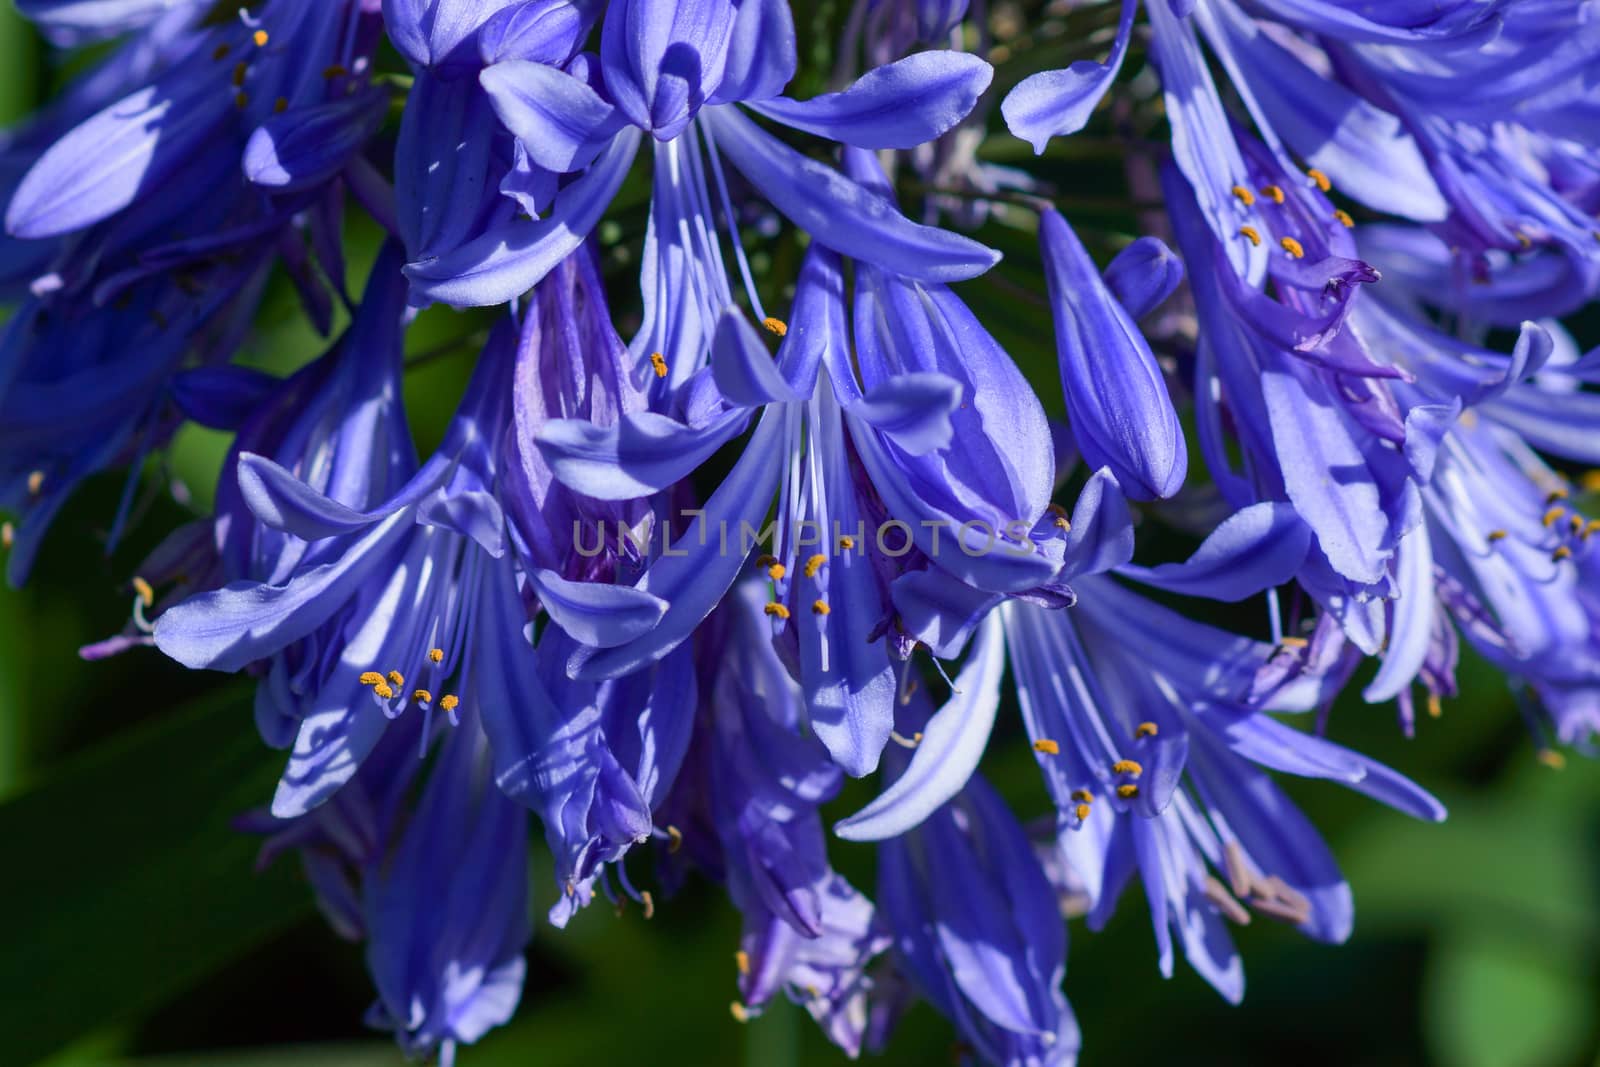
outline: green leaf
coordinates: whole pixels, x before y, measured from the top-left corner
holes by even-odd
[[[0,913],[6,916],[6,943],[0,961],[0,1022],[8,1063],[31,1063],[80,1036],[137,1015],[176,996],[225,963],[300,919],[312,906],[290,863],[256,875],[251,861],[260,841],[230,829],[231,818],[269,797],[278,758],[262,745],[254,729],[248,701],[236,687],[212,699],[195,703],[67,762],[36,787],[0,806],[0,841],[6,842],[6,875],[0,879]]]

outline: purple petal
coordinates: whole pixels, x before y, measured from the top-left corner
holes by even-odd
[[[482,70],[478,78],[501,122],[517,137],[532,163],[555,173],[564,173],[584,168],[606,145],[621,123],[615,108],[585,82],[555,67],[522,60],[509,60]]]
[[[779,97],[753,105],[754,110],[788,126],[840,143],[868,149],[909,149],[938,138],[967,116],[992,79],[993,71],[988,63],[967,53],[948,51],[920,52],[868,72],[844,90],[800,101]]]
[[[387,114],[390,96],[387,90],[375,88],[313,107],[298,109],[269,119],[253,133],[246,145],[243,158],[244,174],[252,183],[280,192],[293,192],[317,185],[335,176],[378,130]]]
[[[741,101],[761,101],[777,96],[794,77],[797,61],[795,32],[789,0],[739,0],[728,45],[727,66],[720,85],[712,97],[713,104]]]
[[[557,419],[549,422],[538,432],[537,444],[552,472],[564,484],[582,494],[604,500],[631,500],[670,487],[684,478],[749,424],[750,409],[739,408],[728,411],[706,426],[692,427],[652,412],[635,413],[605,428],[583,420]]]
[[[1166,591],[1228,602],[1238,601],[1290,580],[1301,568],[1310,545],[1311,531],[1290,504],[1268,501],[1245,508],[1223,521],[1186,562],[1160,565],[1152,568],[1129,565],[1119,568],[1117,573]]]
[[[906,453],[915,456],[945,449],[950,445],[955,431],[950,416],[962,403],[962,385],[954,379],[936,372],[909,372],[880,383],[846,408],[850,415],[871,425]]]
[[[1050,137],[1071,135],[1082,128],[1116,77],[1127,51],[1138,0],[1123,0],[1117,32],[1110,54],[1104,63],[1081,59],[1065,69],[1040,72],[1025,79],[1009,92],[1001,105],[1002,116],[1013,135],[1031,144],[1036,152],[1042,154]]]
[[[1112,295],[1135,321],[1144,317],[1165,301],[1176,289],[1183,279],[1183,265],[1181,259],[1158,238],[1147,236],[1139,238],[1119,253],[1104,271],[1104,280]]]

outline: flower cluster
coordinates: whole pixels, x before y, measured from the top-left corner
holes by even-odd
[[[801,13],[782,0],[17,0],[53,43],[97,56],[54,102],[0,140],[0,300],[0,497],[11,582],[23,582],[63,502],[91,474],[129,468],[119,535],[149,458],[189,421],[234,435],[210,513],[171,534],[134,577],[134,621],[86,657],[151,645],[184,666],[250,674],[260,737],[286,754],[275,796],[245,824],[300,859],[335,930],[366,942],[377,1025],[443,1064],[515,1011],[535,898],[559,928],[600,894],[644,908],[694,874],[721,884],[742,915],[736,1019],[787,996],[848,1054],[881,1045],[913,996],[946,1014],[975,1060],[1010,1065],[1072,1064],[1080,1033],[1064,989],[1067,915],[1102,924],[1137,875],[1165,975],[1175,951],[1230,1001],[1245,989],[1229,927],[1267,916],[1330,943],[1350,935],[1353,893],[1316,830],[1275,784],[1275,775],[1331,779],[1419,820],[1445,817],[1424,788],[1323,736],[1330,703],[1364,667],[1364,699],[1397,705],[1402,729],[1452,695],[1461,637],[1516,686],[1547,759],[1600,733],[1600,525],[1583,507],[1599,489],[1600,370],[1559,321],[1600,296],[1600,20],[1583,0],[1129,0],[1051,4],[1008,36],[966,0],[858,0],[836,31],[835,70],[797,78]],[[465,394],[437,450],[419,459],[403,403],[407,330],[430,305],[494,309]],[[1042,274],[1018,307],[1055,335],[1060,385],[1031,380],[954,287],[996,265],[987,227],[1035,232]],[[1106,102],[1139,236],[1106,241],[1103,220],[1063,217],[1058,154]],[[281,379],[239,361],[271,279],[286,279],[329,348]],[[1018,708],[1051,815],[1023,821],[977,769],[1003,708]],[[1185,560],[1135,564],[1135,532],[1158,522],[1196,541]],[[1072,64],[989,84],[1035,35]],[[830,863],[831,848],[875,851],[876,886],[853,886]],[[878,798],[826,826],[844,779],[878,774]],[[1253,638],[1201,621],[1247,599],[1263,609]],[[613,315],[615,273],[636,266],[638,314]],[[533,825],[553,858],[555,885],[529,885]],[[1042,165],[1000,167],[983,150],[1017,137]],[[383,234],[370,271],[345,261],[361,226]]]

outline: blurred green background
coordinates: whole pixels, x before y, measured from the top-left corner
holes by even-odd
[[[0,1064],[375,1067],[403,1062],[386,1037],[361,1028],[370,993],[359,948],[336,940],[319,919],[293,861],[254,872],[255,841],[231,832],[230,819],[267,798],[280,759],[257,742],[242,682],[186,672],[151,652],[85,665],[74,649],[120,629],[131,604],[127,578],[157,537],[188,514],[165,495],[109,559],[103,538],[122,480],[109,475],[92,483],[60,517],[30,586],[0,598]],[[1250,987],[1243,1007],[1230,1008],[1180,962],[1171,982],[1160,979],[1143,899],[1133,890],[1108,930],[1092,935],[1074,922],[1066,989],[1084,1029],[1085,1063],[1439,1064],[1443,1067],[1551,1067],[1600,1063],[1600,768],[1575,760],[1562,772],[1539,763],[1503,682],[1472,660],[1461,671],[1462,697],[1404,741],[1389,710],[1351,702],[1334,712],[1331,735],[1411,774],[1450,806],[1448,823],[1424,827],[1325,783],[1286,782],[1342,860],[1358,901],[1355,938],[1341,948],[1312,945],[1267,920],[1238,931]],[[640,1062],[782,1066],[842,1062],[799,1010],[781,1004],[748,1025],[733,1021],[737,919],[715,888],[698,883],[647,920],[596,905],[563,932],[538,923],[523,1002],[514,1023],[461,1054],[466,1067]],[[1031,237],[993,227],[983,235],[1009,254],[999,272],[961,291],[1038,383],[1054,378],[1050,331],[1043,316],[1018,315],[1017,293],[1041,292]],[[459,391],[482,317],[430,311],[412,333],[413,350],[429,356],[408,379],[408,399],[423,448],[436,439]],[[58,79],[32,32],[0,1],[0,126],[26,115]],[[269,365],[294,366],[321,350],[281,286],[270,297],[248,356]],[[1047,810],[1014,715],[993,743],[985,768],[1028,816]],[[905,1021],[881,1063],[947,1064],[955,1034],[932,1010],[919,1006]],[[202,431],[183,432],[168,471],[205,500],[227,440]],[[1065,192],[1103,189],[1088,141],[1045,157]],[[872,886],[868,849],[837,843],[837,864],[863,888]],[[610,253],[621,309],[631,305],[624,241]],[[535,872],[535,913],[541,917],[556,893],[547,871]],[[872,787],[854,784],[831,814],[853,811]],[[1002,70],[1001,86],[1026,72]]]

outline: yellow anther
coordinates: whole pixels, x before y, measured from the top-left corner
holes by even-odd
[[[325,68],[322,73],[322,77],[327,80],[333,80],[348,74],[347,68],[339,64],[334,64]]]
[[[784,604],[776,602],[772,602],[765,604],[763,610],[766,615],[786,620],[790,617],[790,611]]]
[[[1279,643],[1279,647],[1286,649],[1303,649],[1309,646],[1309,642],[1307,638],[1296,636],[1284,636]]]
[[[1247,188],[1241,185],[1234,185],[1231,189],[1232,195],[1239,199],[1241,203],[1247,207],[1252,206],[1255,202],[1255,194]]]
[[[1427,709],[1428,715],[1432,718],[1437,719],[1441,717],[1443,712],[1441,698],[1437,693],[1429,692],[1427,699]]]
[[[669,854],[673,854],[681,849],[683,841],[683,833],[674,825],[667,825],[666,830],[669,839],[668,848]]]
[[[380,684],[385,680],[381,673],[369,670],[361,673],[358,680],[361,685],[368,686],[374,686]]]
[[[1070,794],[1072,799],[1080,803],[1090,803],[1094,795],[1085,789],[1077,789]]]
[[[668,370],[666,362],[662,354],[658,352],[650,354],[649,361],[654,372],[658,378],[663,378],[667,376]]]
[[[1572,550],[1569,546],[1563,545],[1556,548],[1550,557],[1553,562],[1559,562],[1570,559],[1573,555]]]
[[[786,335],[788,328],[785,322],[775,317],[769,316],[762,321],[762,325],[769,331],[779,337],[783,337]]]
[[[1514,235],[1523,250],[1528,250],[1533,247],[1533,243],[1528,235],[1519,230],[1514,232]]]
[[[1536,757],[1541,764],[1553,770],[1560,770],[1565,768],[1566,760],[1563,754],[1553,749],[1540,749]]]
[[[439,707],[443,710],[447,712],[453,711],[459,704],[459,697],[453,694],[445,694],[440,698]]]
[[[14,525],[8,521],[0,525],[0,546],[6,549],[10,549],[13,545],[15,540],[15,530]]]
[[[1292,258],[1297,259],[1303,258],[1305,253],[1303,247],[1299,241],[1292,237],[1285,236],[1279,240],[1280,245]]]
[[[1091,812],[1091,806],[1085,803],[1079,803],[1075,809],[1075,814],[1080,821],[1086,821]]]
[[[1118,796],[1124,799],[1130,799],[1136,797],[1139,792],[1139,787],[1134,784],[1125,784],[1117,787],[1117,792]]]
[[[1578,480],[1583,491],[1587,493],[1595,493],[1600,492],[1600,469],[1591,469],[1583,473]]]
[[[140,576],[133,576],[131,584],[139,599],[146,608],[152,606],[154,601],[154,592],[149,582]]]
[[[1061,505],[1052,503],[1046,509],[1055,516],[1053,525],[1065,532],[1070,532],[1071,528],[1071,523],[1067,511]]]
[[[1112,767],[1113,772],[1117,774],[1126,774],[1136,778],[1141,775],[1143,770],[1142,765],[1136,761],[1127,759],[1122,759],[1114,763]]]
[[[742,975],[749,975],[751,968],[749,954],[743,950],[740,950],[735,953],[735,960],[738,971]]]
[[[431,648],[428,654],[428,658],[435,664],[442,662],[444,655],[444,651],[440,648]]]
[[[1245,225],[1240,228],[1239,234],[1249,239],[1253,246],[1259,246],[1261,243],[1261,237],[1259,232],[1254,226]]]
[[[1060,748],[1058,742],[1052,739],[1043,738],[1033,741],[1033,748],[1036,752],[1053,756],[1059,754]]]
[[[280,114],[286,111],[289,103],[287,98],[279,96],[274,102],[273,109],[274,113]]]
[[[748,1022],[750,1015],[747,1007],[738,1001],[735,1001],[730,1004],[730,1012],[735,1020],[740,1023],[744,1023]]]
[[[405,680],[403,675],[398,670],[392,670],[387,674],[387,678],[391,685],[396,686],[403,686]]]
[[[640,901],[643,918],[648,921],[653,918],[654,912],[654,908],[653,897],[649,890],[640,891]]]
[[[1544,503],[1547,505],[1552,505],[1559,501],[1568,499],[1570,495],[1569,490],[1563,487],[1557,487],[1546,495]]]
[[[417,703],[422,704],[428,704],[432,703],[433,698],[430,690],[418,688],[412,693],[412,700]]]
[[[242,86],[248,71],[248,63],[241,61],[235,64],[232,73],[232,84],[236,87]]]
[[[1487,534],[1486,539],[1491,545],[1505,539],[1509,536],[1508,531],[1501,529],[1494,529]]]
[[[1585,541],[1598,531],[1600,531],[1600,519],[1592,519],[1585,526],[1581,536]]]
[[[1142,721],[1136,727],[1134,733],[1135,739],[1158,736],[1159,731],[1157,724],[1150,721]]]
[[[1326,193],[1331,190],[1331,182],[1325,173],[1316,168],[1309,168],[1306,172],[1308,175],[1322,192]]]
[[[767,569],[768,576],[771,580],[776,581],[781,580],[788,573],[785,565],[780,562],[774,562]]]
[[[219,61],[227,57],[231,50],[230,45],[226,43],[221,43],[213,50],[212,57],[214,61]]]
[[[374,685],[374,693],[382,699],[386,700],[390,699],[394,696],[394,692],[390,686],[382,681],[380,681]]]
[[[853,537],[848,535],[841,535],[838,540],[838,546],[841,551],[848,551],[854,549],[855,545],[855,541]]]
[[[779,562],[776,557],[769,554],[763,554],[756,559],[756,566],[759,568],[766,568]]]
[[[1565,509],[1559,506],[1551,506],[1544,514],[1541,520],[1543,526],[1549,528],[1565,514]]]
[[[827,556],[820,554],[814,554],[808,558],[804,566],[804,573],[807,578],[815,578],[820,569],[827,561]]]
[[[1269,185],[1264,187],[1260,190],[1261,194],[1269,199],[1275,204],[1283,204],[1285,199],[1285,195],[1282,189],[1276,185]]]
[[[1571,535],[1576,536],[1580,534],[1584,528],[1585,524],[1583,517],[1577,514],[1572,514],[1569,518],[1569,528]]]
[[[830,614],[831,609],[828,603],[822,599],[818,599],[813,602],[812,607],[813,614],[819,616],[826,616]]]
[[[269,42],[269,34],[264,29],[258,29],[252,34],[252,39],[257,47],[263,47]]]
[[[1339,222],[1346,228],[1353,228],[1355,224],[1353,217],[1347,212],[1342,209],[1336,209],[1333,214],[1335,219]]]
[[[29,474],[26,483],[27,490],[30,495],[36,496],[41,492],[45,477],[44,471],[40,470],[35,470]]]
[[[242,110],[247,107],[250,99],[248,94],[242,91],[237,91],[234,98],[234,102],[237,109]]]

